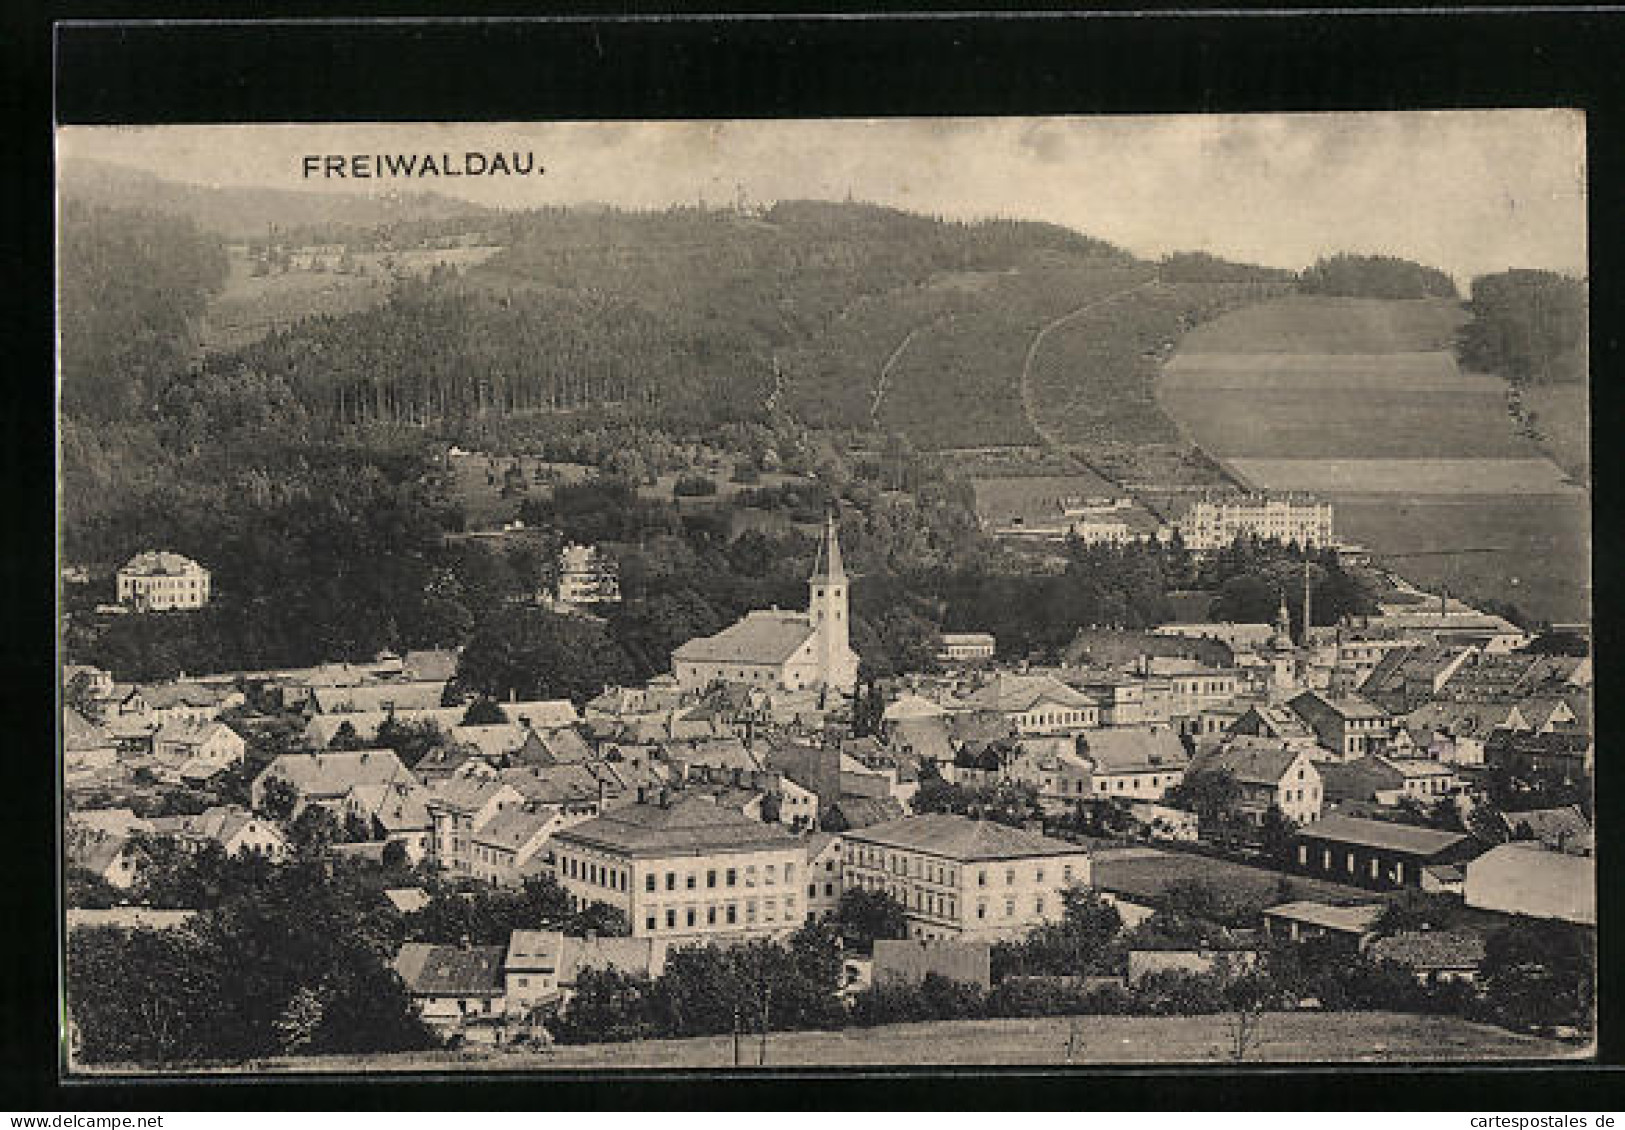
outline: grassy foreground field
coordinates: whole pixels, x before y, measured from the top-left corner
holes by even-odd
[[[1231,1062],[1229,1017],[1217,1015],[1189,1017],[1099,1016],[935,1022],[829,1032],[774,1033],[768,1039],[766,1068],[877,1066],[921,1066],[1066,1065],[1069,1042],[1074,1066]],[[1267,1014],[1248,1062],[1418,1063],[1545,1060],[1583,1057],[1585,1049],[1454,1018],[1385,1013],[1304,1013]],[[655,1069],[732,1069],[733,1038],[716,1037],[559,1047],[547,1052],[479,1050],[374,1056],[290,1057],[210,1070],[230,1073],[512,1071]],[[759,1044],[750,1037],[741,1040],[741,1065],[755,1070]]]

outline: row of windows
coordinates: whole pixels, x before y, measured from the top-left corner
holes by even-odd
[[[730,867],[725,869],[709,868],[703,874],[705,889],[716,889],[720,885],[730,888],[738,886],[740,881],[740,868]],[[779,865],[766,863],[761,872],[763,885],[776,885],[779,880]],[[695,870],[681,874],[682,888],[688,890],[699,889],[701,874]],[[758,866],[752,863],[743,869],[744,887],[756,887],[758,882]],[[674,891],[679,889],[679,872],[667,871],[664,876],[663,890]],[[662,885],[656,873],[650,872],[645,875],[645,892],[654,893]],[[796,869],[794,863],[783,863],[783,879],[786,884],[795,882]]]
[[[958,885],[958,870],[954,868],[916,857],[874,849],[848,845],[847,862],[854,866],[867,866],[905,877],[910,877],[951,887]],[[981,868],[976,871],[976,886],[985,888],[990,882],[990,869]],[[1014,886],[1017,880],[1017,867],[1004,868],[1003,876],[1005,885]],[[1043,863],[1034,868],[1033,881],[1039,884],[1045,883],[1047,871]],[[1062,882],[1070,884],[1074,872],[1071,865],[1062,865]]]
[[[827,882],[824,885],[824,893],[825,897],[835,897],[835,884]],[[818,884],[813,883],[808,885],[808,895],[809,899],[818,897]]]
[[[563,871],[566,877],[576,879],[612,890],[627,891],[628,872],[621,868],[613,868],[567,855],[563,861]]]
[[[795,921],[796,901],[794,895],[784,895],[782,902],[782,919],[780,912],[780,900],[776,898],[746,899],[742,904],[735,902],[678,908],[648,908],[644,922],[646,932],[690,930],[707,927],[765,924]]]

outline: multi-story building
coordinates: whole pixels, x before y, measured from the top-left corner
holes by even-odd
[[[1070,733],[1098,726],[1101,720],[1101,709],[1095,700],[1048,675],[1022,675],[1000,672],[985,684],[962,698],[963,704],[974,712],[1000,716],[1009,721],[1020,734]]]
[[[210,572],[197,562],[178,554],[165,551],[148,551],[137,555],[117,571],[117,599],[120,604],[137,611],[157,611],[200,608],[208,603],[210,596]]]
[[[1232,497],[1197,500],[1176,524],[1186,548],[1198,552],[1214,551],[1228,546],[1239,536],[1249,536],[1308,546],[1326,546],[1334,543],[1332,504],[1297,496],[1241,495]]]
[[[577,906],[601,901],[624,911],[634,936],[724,942],[779,934],[797,928],[805,918],[806,843],[780,825],[759,822],[700,797],[655,795],[553,834],[551,845],[551,870]]]
[[[843,882],[847,888],[888,892],[905,907],[911,938],[981,940],[1019,937],[1040,924],[1057,921],[1064,915],[1063,893],[1072,885],[1090,882],[1090,857],[1085,847],[996,823],[942,813],[900,819],[851,831],[843,834]]]
[[[1288,705],[1315,734],[1319,745],[1339,759],[1352,760],[1370,754],[1390,751],[1394,736],[1393,718],[1379,706],[1357,695],[1337,696],[1310,691],[1293,698]]]
[[[613,562],[595,547],[567,543],[559,552],[559,574],[557,588],[557,599],[561,604],[575,605],[619,602],[620,594]]]

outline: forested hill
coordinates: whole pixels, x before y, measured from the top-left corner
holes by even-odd
[[[424,191],[378,195],[241,187],[214,187],[172,181],[147,172],[93,159],[69,158],[58,164],[57,183],[62,201],[160,213],[189,219],[203,230],[234,242],[265,238],[270,229],[338,240],[359,238],[386,225],[465,218],[472,220],[498,215],[491,210],[462,199]]]
[[[1151,267],[1102,242],[1053,225],[1008,221],[955,223],[868,205],[799,202],[750,211],[675,208],[655,214],[556,208],[505,217],[496,230],[506,249],[463,275],[403,286],[384,306],[350,315],[309,319],[244,350],[210,359],[211,370],[224,374],[246,367],[284,382],[319,418],[337,421],[435,423],[482,415],[620,408],[677,426],[762,418],[781,408],[815,424],[865,425],[882,366],[908,334],[962,304],[1057,302],[1094,292],[1102,275],[1148,277]],[[996,374],[1007,393],[1017,373]],[[861,310],[861,333],[847,316]]]

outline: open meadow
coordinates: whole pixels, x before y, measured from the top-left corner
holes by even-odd
[[[1298,295],[1285,297],[1247,307],[1200,327],[1181,341],[1180,354],[1241,352],[1250,353],[1385,353],[1448,350],[1452,348],[1457,330],[1467,320],[1460,303],[1446,299],[1395,300]]]
[[[1220,1014],[1201,1016],[1094,1016],[929,1022],[831,1031],[771,1033],[766,1044],[766,1069],[890,1066],[924,1068],[952,1066],[1223,1064],[1232,1062],[1231,1017]],[[1299,1012],[1265,1014],[1246,1062],[1408,1064],[1484,1061],[1546,1061],[1583,1056],[1584,1048],[1450,1017],[1372,1012]],[[215,1072],[502,1072],[733,1069],[734,1038],[725,1035],[609,1044],[561,1046],[545,1051],[491,1049],[360,1056],[289,1057],[213,1068]],[[740,1039],[741,1069],[757,1070],[758,1039],[749,1033]],[[127,1068],[97,1069],[97,1073],[119,1074]]]

